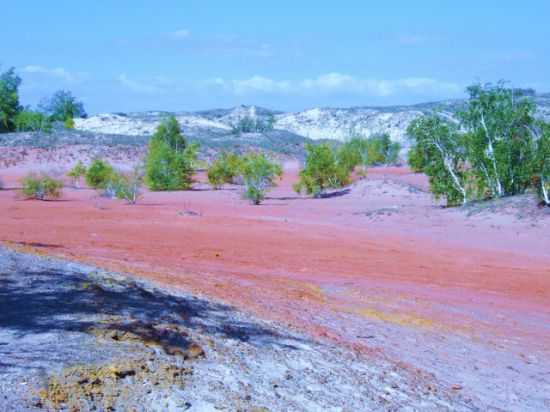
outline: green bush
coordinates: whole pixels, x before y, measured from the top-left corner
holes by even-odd
[[[325,143],[314,145],[306,144],[306,151],[307,151],[304,168],[299,173],[300,181],[294,185],[295,192],[300,193],[303,189],[309,195],[321,198],[329,188],[338,188],[349,184],[350,174],[355,166],[353,152],[349,151],[349,146],[345,146],[337,151],[330,147]]]
[[[242,158],[241,174],[245,189],[243,196],[255,205],[259,205],[264,199],[267,191],[276,186],[275,177],[282,177],[282,169],[280,165],[276,163],[267,155],[263,152],[258,153],[250,152]]]
[[[75,124],[73,118],[68,117],[64,122],[64,126],[65,128],[70,130],[74,130],[75,126]]]
[[[83,165],[81,161],[78,161],[76,165],[68,172],[65,175],[74,179],[75,185],[78,188],[80,188],[80,180],[81,178],[86,176],[87,172],[87,168]]]
[[[88,187],[95,189],[105,189],[107,184],[110,180],[114,171],[111,165],[107,162],[100,158],[95,158],[86,173],[86,183]]]
[[[50,132],[52,128],[51,120],[47,116],[42,113],[36,112],[27,109],[22,111],[15,116],[13,120],[14,124],[14,128],[16,132],[33,131],[39,131]]]
[[[163,120],[163,121],[157,128],[157,130],[151,139],[145,161],[145,180],[150,190],[158,191],[167,190],[182,190],[189,189],[193,182],[193,176],[196,170],[197,159],[198,143],[188,144],[186,140],[181,134],[181,130],[176,118],[173,115]]]
[[[131,173],[113,173],[110,180],[107,184],[106,188],[110,195],[118,199],[125,200],[131,204],[136,204],[137,201],[141,196],[140,188],[144,181],[144,174],[140,167],[135,167]]]
[[[233,183],[236,178],[240,174],[241,160],[237,155],[230,153],[225,150],[222,150],[216,159],[208,165],[206,172],[209,184],[215,189],[220,189],[223,184],[229,183]]]
[[[47,198],[56,199],[62,196],[63,181],[52,177],[44,173],[37,175],[34,173],[30,173],[21,181],[22,185],[20,190],[23,195],[30,198],[34,198],[40,200],[44,200]]]

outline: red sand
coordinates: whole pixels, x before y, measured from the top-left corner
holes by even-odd
[[[20,242],[48,252],[135,274],[173,286],[213,296],[252,313],[373,350],[407,362],[450,383],[468,387],[476,397],[506,396],[526,386],[547,385],[550,366],[550,240],[548,215],[535,222],[521,220],[511,215],[483,213],[469,217],[460,209],[449,210],[438,207],[426,193],[414,191],[410,184],[422,188],[426,186],[425,178],[400,168],[371,169],[368,181],[358,182],[348,194],[321,200],[298,198],[290,188],[297,175],[289,169],[280,185],[261,206],[251,206],[241,199],[235,187],[215,192],[199,184],[200,190],[171,193],[147,193],[139,205],[132,206],[99,197],[91,190],[66,190],[62,201],[42,202],[18,199],[16,190],[0,191],[0,241]],[[521,379],[508,376],[510,365],[521,372]]]

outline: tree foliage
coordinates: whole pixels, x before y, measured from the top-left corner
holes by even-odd
[[[80,188],[80,180],[81,178],[86,176],[87,172],[87,168],[83,165],[81,161],[78,161],[74,167],[68,172],[66,174],[67,177],[70,177],[74,180],[76,188]]]
[[[31,172],[21,180],[22,184],[20,190],[23,195],[27,197],[39,200],[44,200],[48,198],[55,199],[61,197],[62,189],[64,185],[62,180],[54,178],[43,172],[39,175]]]
[[[15,74],[14,68],[11,68],[1,74],[0,75],[0,132],[10,132],[15,130],[15,126],[14,119],[21,110],[19,99],[18,89],[21,83],[21,78]]]
[[[87,117],[87,115],[84,109],[83,103],[77,100],[70,91],[62,90],[57,90],[51,98],[46,98],[42,100],[39,106],[41,110],[53,120],[65,122],[68,119]]]
[[[150,142],[145,162],[145,180],[149,188],[156,191],[165,190],[182,190],[190,188],[193,181],[193,176],[195,172],[197,159],[198,143],[188,144],[186,140],[181,134],[181,130],[179,124],[173,115],[164,119],[157,129]]]
[[[356,159],[353,151],[350,150],[350,146],[345,145],[337,150],[331,147],[325,143],[314,145],[308,143],[306,146],[306,157],[303,169],[299,173],[300,181],[294,185],[295,191],[299,193],[304,189],[307,194],[320,198],[323,196],[327,189],[334,188],[338,188],[349,184],[350,175],[356,164]]]
[[[95,158],[86,173],[86,183],[88,187],[95,189],[105,189],[107,184],[110,180],[114,172],[113,167],[106,161],[100,158]]]
[[[215,189],[220,189],[223,184],[229,183],[233,183],[236,177],[240,175],[241,160],[238,156],[223,149],[213,162],[210,163],[206,171],[209,184]]]
[[[260,133],[269,131],[273,130],[275,122],[275,118],[273,114],[271,114],[266,118],[262,118],[258,117],[254,118],[248,115],[246,115],[239,119],[236,124],[232,125],[232,134],[251,133]]]
[[[141,193],[140,188],[144,181],[144,173],[141,167],[137,166],[129,173],[114,172],[106,186],[106,188],[109,194],[118,199],[125,200],[130,204],[136,204],[142,193]]]
[[[20,112],[13,118],[14,129],[16,132],[35,131],[33,132],[40,131],[49,132],[52,130],[52,126],[50,118],[42,113],[33,111],[28,109],[25,109]]]
[[[267,155],[263,152],[258,153],[250,152],[242,158],[241,174],[242,180],[245,186],[244,197],[250,200],[253,204],[258,205],[265,199],[265,195],[267,191],[276,186],[275,179],[282,176],[282,169],[280,165],[276,163]]]
[[[422,169],[429,177],[431,191],[436,198],[446,198],[448,205],[464,204],[470,201],[488,198],[497,198],[522,193],[532,186],[534,181],[538,182],[538,192],[543,197],[548,168],[547,135],[547,124],[535,120],[535,104],[529,96],[506,87],[502,81],[497,84],[473,85],[468,88],[469,99],[465,108],[457,112],[455,122],[435,112],[411,122],[407,133],[416,141],[409,156],[413,169]]]

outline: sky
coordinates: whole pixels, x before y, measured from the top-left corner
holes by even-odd
[[[156,110],[189,111],[251,104],[278,110],[295,111],[313,107],[338,107],[398,105],[464,97],[464,87],[476,82],[495,82],[502,79],[517,87],[532,87],[539,91],[550,92],[550,0],[497,1],[488,0],[434,1],[302,0],[132,1],[0,0],[0,71],[14,66],[22,79],[21,103],[32,106],[58,89],[69,90],[83,102],[88,113]]]

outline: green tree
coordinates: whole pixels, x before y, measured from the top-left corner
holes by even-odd
[[[68,117],[64,122],[64,127],[69,130],[74,130],[75,126],[75,124],[73,118]]]
[[[300,181],[294,185],[295,192],[299,193],[304,189],[307,194],[320,198],[324,195],[327,189],[341,187],[349,183],[349,176],[355,164],[349,150],[345,146],[337,151],[332,148],[325,143],[314,145],[307,143],[306,148],[307,152],[304,167],[299,173]]]
[[[536,107],[533,101],[522,94],[516,96],[513,89],[504,87],[504,82],[496,84],[474,85],[467,88],[469,95],[469,100],[465,110],[458,111],[457,115],[461,128],[465,131],[467,138],[468,157],[472,167],[472,174],[475,179],[479,195],[483,196],[484,191],[489,191],[494,198],[523,192],[530,185],[530,173],[526,165],[530,163],[532,155],[532,138],[528,129],[534,122],[534,115]]]
[[[445,198],[448,206],[468,203],[469,195],[467,188],[467,182],[468,174],[466,158],[466,151],[464,147],[464,136],[460,134],[454,125],[446,121],[435,113],[423,117],[414,119],[408,127],[408,134],[415,139],[418,150],[425,154],[426,160],[423,170],[429,178],[430,189],[435,199]]]
[[[21,83],[21,78],[15,74],[15,69],[11,68],[0,75],[0,133],[13,131],[15,128],[14,119],[21,110],[19,103],[19,98],[18,89]]]
[[[210,163],[206,171],[208,181],[214,189],[220,189],[223,184],[228,183],[232,183],[239,174],[241,163],[241,159],[237,156],[224,150],[223,149],[213,162]]]
[[[282,176],[282,169],[280,165],[276,163],[267,155],[263,152],[258,153],[250,152],[242,158],[242,164],[241,171],[242,177],[245,187],[244,197],[250,200],[256,205],[260,204],[264,199],[267,191],[276,186],[275,178]]]
[[[35,131],[39,131],[50,132],[52,128],[51,120],[47,116],[42,113],[33,111],[28,109],[24,109],[13,118],[14,129],[16,132]]]
[[[111,165],[107,162],[100,158],[95,158],[86,173],[86,183],[88,187],[95,189],[105,189],[107,184],[110,180],[114,172],[114,170]]]
[[[164,119],[157,129],[150,142],[145,162],[145,180],[150,190],[160,191],[161,190],[182,190],[190,188],[193,182],[193,176],[196,170],[197,152],[199,147],[198,143],[188,144],[186,140],[181,134],[181,130],[179,124],[173,115]]]
[[[22,185],[20,189],[21,193],[25,196],[39,200],[45,200],[46,198],[55,199],[61,197],[62,189],[64,185],[62,180],[56,179],[44,173],[37,175],[34,173],[30,173],[21,180]]]
[[[68,172],[67,172],[66,176],[70,177],[74,179],[75,185],[78,188],[80,188],[80,180],[81,178],[86,176],[87,172],[87,168],[83,165],[81,161],[78,161],[76,165]]]
[[[46,98],[42,100],[39,106],[40,109],[53,120],[65,122],[68,119],[87,117],[87,115],[84,109],[83,103],[77,100],[70,91],[59,90],[50,98]]]
[[[392,142],[389,134],[386,133],[382,134],[376,134],[368,138],[368,161],[369,165],[378,165],[382,164],[395,163],[398,159],[399,152],[401,148],[400,142]]]

